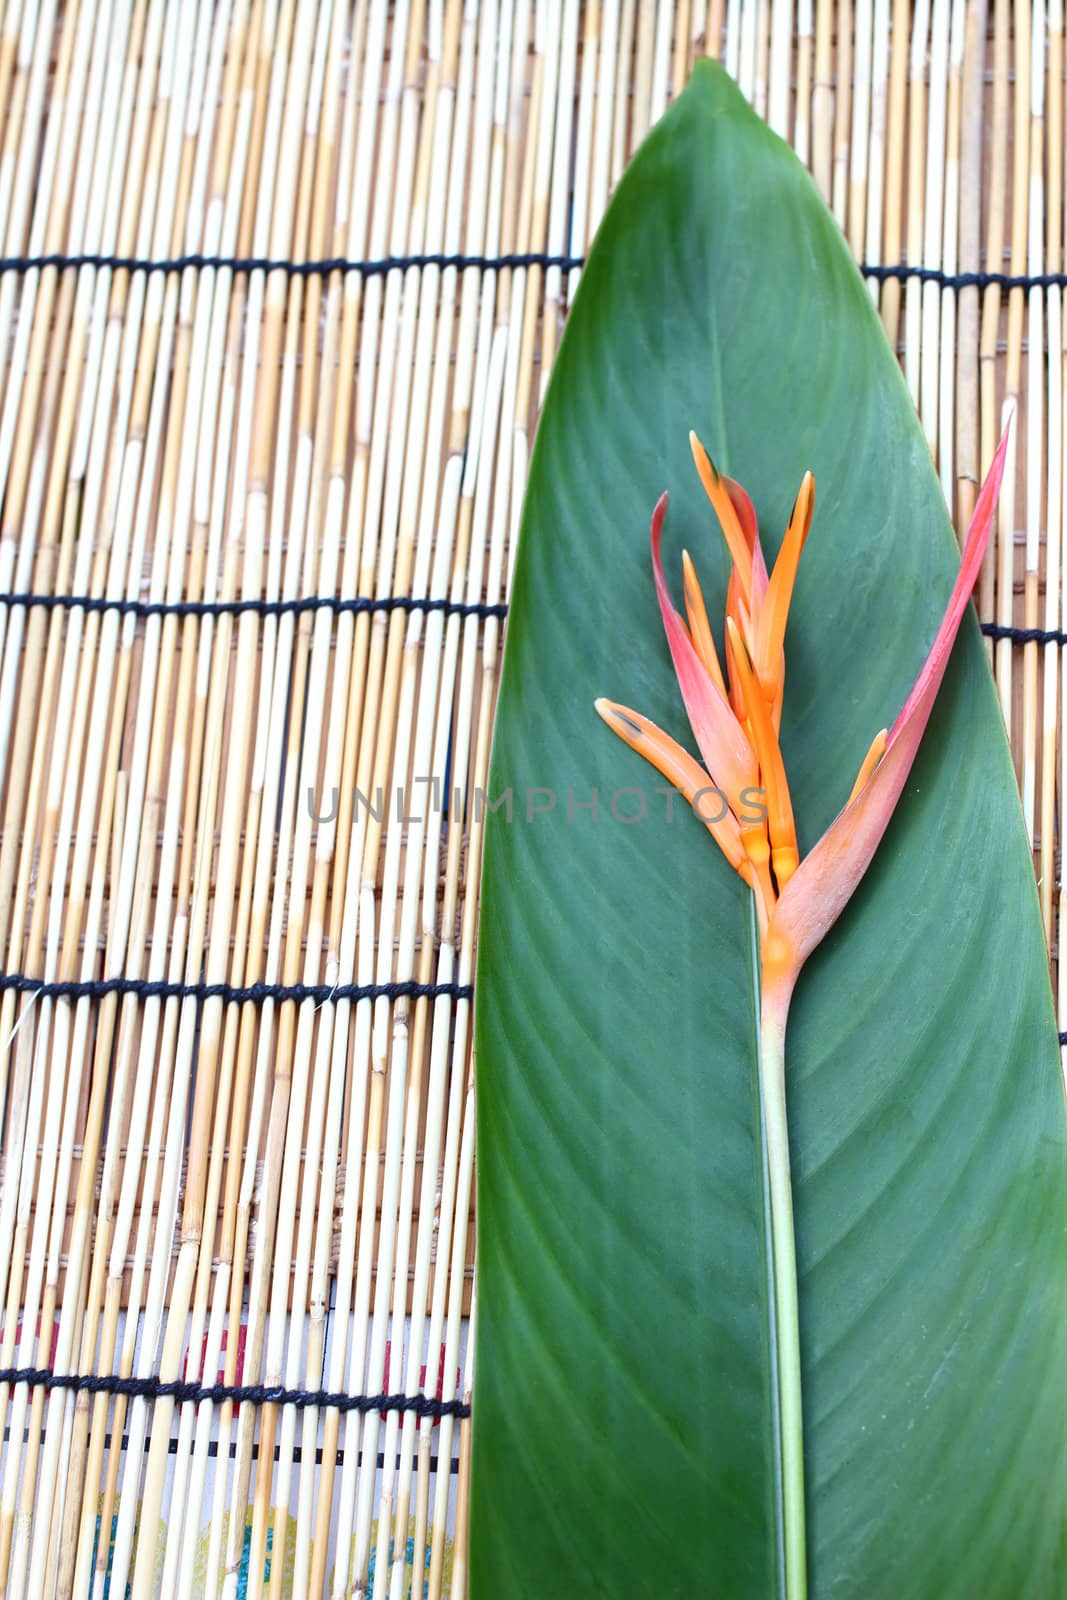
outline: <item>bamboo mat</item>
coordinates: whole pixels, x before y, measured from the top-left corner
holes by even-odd
[[[721,55],[761,112],[807,160],[861,263],[907,268],[870,279],[961,526],[1011,400],[1020,408],[1014,462],[981,592],[1053,949],[1059,897],[1056,811],[1063,486],[1063,7],[940,0],[541,1],[119,0],[8,0],[0,43],[0,592],[0,1091],[4,1137],[0,1209],[0,1598],[34,1596],[453,1595],[465,1594],[473,1249],[471,995],[485,772],[507,584],[536,413],[584,252],[624,163],[705,49]],[[403,1393],[408,1409],[364,1401]]]

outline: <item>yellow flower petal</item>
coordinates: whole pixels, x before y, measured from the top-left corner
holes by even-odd
[[[864,759],[847,803],[851,804],[866,785],[885,752],[888,730],[883,728],[875,737]]]

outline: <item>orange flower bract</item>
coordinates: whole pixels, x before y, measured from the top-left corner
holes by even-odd
[[[598,700],[595,707],[608,725],[691,801],[704,787],[717,787],[730,809],[710,830],[729,862],[755,892],[761,934],[765,988],[777,993],[782,1020],[801,965],[838,917],[866,870],[889,821],[912,765],[985,551],[1003,471],[1008,435],[1002,439],[977,503],[946,612],[925,663],[891,731],[876,734],[850,794],[838,817],[802,862],[799,857],[793,811],[779,737],[785,682],[785,633],[800,557],[813,520],[816,484],[810,472],[804,475],[772,573],[768,576],[751,502],[741,487],[719,472],[694,434],[689,435],[696,468],[721,525],[732,562],[726,605],[723,672],[696,570],[688,552],[683,553],[685,621],[673,605],[662,565],[661,542],[668,497],[661,495],[651,522],[651,552],[656,594],[681,693],[704,766],[646,718],[614,701]],[[753,790],[761,793],[766,819],[753,823]]]

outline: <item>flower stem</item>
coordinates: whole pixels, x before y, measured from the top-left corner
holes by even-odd
[[[785,1020],[763,997],[760,1037],[760,1073],[768,1169],[776,1337],[785,1579],[785,1600],[806,1600],[807,1588],[802,1396],[796,1254],[785,1094],[784,1056]]]

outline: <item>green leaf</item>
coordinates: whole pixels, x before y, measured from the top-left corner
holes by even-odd
[[[679,600],[681,547],[693,552],[714,622],[723,612],[726,568],[721,538],[688,456],[689,427],[753,496],[769,556],[776,548],[805,467],[816,472],[817,503],[791,614],[783,743],[804,852],[842,807],[874,732],[893,721],[933,636],[959,559],[926,446],[868,293],[811,182],[718,68],[706,63],[636,156],[602,225],[563,339],[531,466],[495,737],[489,799],[514,799],[488,817],[477,993],[479,1257],[471,1560],[472,1600],[760,1599],[782,1594],[782,1555],[750,896],[693,816],[594,716],[598,694],[635,706],[692,747],[655,605],[646,530],[657,495],[671,490],[664,556]],[[787,1087],[799,1264],[809,1593],[819,1600],[1045,1600],[1067,1594],[1067,1175],[1064,1106],[1044,942],[1012,768],[978,629],[968,616],[918,761],[868,878],[801,978],[787,1031]]]

